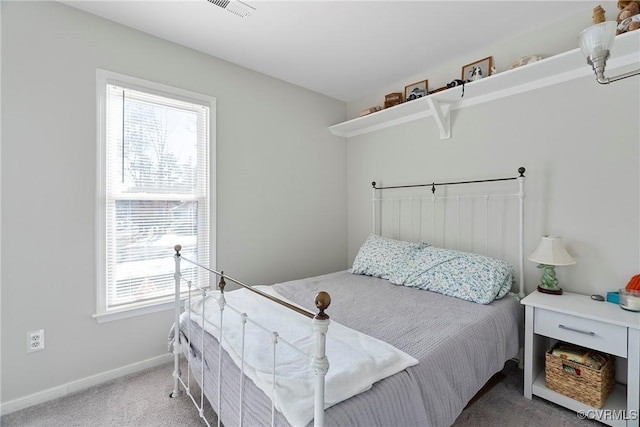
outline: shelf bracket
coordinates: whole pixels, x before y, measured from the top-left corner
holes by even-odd
[[[450,104],[442,104],[442,105],[431,97],[428,97],[427,100],[431,110],[433,111],[433,115],[440,132],[440,139],[448,139],[451,137],[450,118]]]

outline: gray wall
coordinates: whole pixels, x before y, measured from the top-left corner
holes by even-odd
[[[217,97],[218,267],[250,283],[269,283],[342,269],[349,266],[370,229],[370,182],[377,179],[389,183],[452,178],[512,175],[518,166],[527,166],[526,254],[533,250],[541,233],[562,234],[579,263],[558,270],[565,289],[584,293],[603,292],[623,285],[639,269],[639,80],[635,78],[600,87],[591,77],[452,112],[452,139],[440,141],[435,123],[429,118],[345,140],[330,135],[327,127],[379,102],[383,95],[426,77],[432,89],[459,76],[460,66],[492,54],[500,70],[520,55],[540,53],[546,56],[575,48],[575,34],[590,23],[590,9],[576,19],[469,55],[452,64],[445,64],[347,105],[55,3],[2,2],[2,201],[2,314],[2,403],[163,354],[172,314],[165,312],[98,325],[91,317],[95,309],[94,257],[95,133],[95,68],[104,68]],[[42,328],[46,328],[46,351],[30,354],[25,353],[25,332]],[[533,289],[539,276],[534,264],[527,262],[528,290]]]
[[[100,324],[90,317],[95,311],[94,213],[96,185],[96,68],[106,69],[217,97],[217,266],[247,283],[269,283],[346,269],[346,147],[344,139],[332,136],[327,126],[345,119],[346,104],[53,2],[2,2],[2,275],[2,357],[1,386],[3,403],[114,369],[166,354],[166,337],[173,318],[170,311]],[[36,353],[26,354],[26,331],[45,328],[46,350]]]
[[[622,287],[640,269],[639,237],[640,210],[639,154],[640,132],[640,79],[636,77],[602,86],[590,75],[580,79],[458,110],[452,111],[452,139],[442,140],[432,117],[348,139],[348,198],[349,262],[353,261],[358,249],[371,230],[371,181],[381,181],[388,185],[452,179],[515,176],[518,166],[526,166],[525,256],[533,252],[542,234],[563,235],[569,252],[577,258],[577,264],[556,269],[563,289],[585,294],[602,293]],[[507,68],[515,58],[527,54],[542,54],[546,56],[577,48],[576,33],[591,24],[591,5],[587,10],[573,18],[532,33],[511,39],[460,59],[457,63],[443,64],[422,74],[434,89],[459,76],[460,65],[492,55],[499,71]],[[403,81],[394,86],[348,105],[349,116],[354,116],[362,109],[381,102],[385,93],[401,90]],[[525,282],[528,292],[536,288],[541,274],[534,263],[525,260]],[[603,3],[610,17],[616,4]]]
[[[515,176],[518,166],[526,166],[525,255],[532,253],[542,234],[563,235],[568,249],[577,259],[577,265],[557,268],[558,276],[564,289],[587,294],[624,287],[631,276],[638,273],[639,200],[638,143],[640,136],[637,120],[630,119],[639,116],[638,81],[628,79],[607,87],[599,87],[591,77],[453,112],[452,139],[439,141],[435,122],[427,119],[353,138],[348,141],[349,252],[350,262],[371,229],[370,181],[383,181],[386,185],[490,177]],[[540,277],[533,262],[525,261],[527,290],[534,290]]]

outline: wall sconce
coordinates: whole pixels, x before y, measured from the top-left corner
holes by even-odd
[[[555,266],[570,265],[577,262],[565,249],[562,237],[555,237],[543,236],[540,241],[538,246],[534,252],[528,258],[528,259],[539,264],[538,268],[544,269],[540,284],[537,289],[541,292],[546,293],[560,295],[564,292],[558,285],[558,281],[555,272]]]
[[[606,62],[610,55],[610,50],[616,35],[617,22],[613,21],[606,21],[587,28],[580,33],[578,37],[580,47],[583,53],[587,58],[587,62],[591,65],[596,75],[598,83],[602,84],[606,84],[629,77],[636,75],[640,75],[640,69],[609,78],[604,77]]]

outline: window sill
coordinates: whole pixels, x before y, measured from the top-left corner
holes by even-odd
[[[102,323],[140,316],[162,311],[167,311],[175,308],[175,302],[173,299],[170,301],[160,302],[152,305],[148,305],[131,308],[132,307],[117,310],[113,310],[106,312],[93,314],[92,316],[98,323]],[[181,307],[184,303],[185,298],[181,298]]]

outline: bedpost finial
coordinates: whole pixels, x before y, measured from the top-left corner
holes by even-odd
[[[371,184],[374,190],[375,188],[376,190],[376,183],[374,180]]]
[[[520,173],[520,177],[524,177],[524,174],[526,170],[524,167],[519,167],[518,170],[519,175]]]
[[[181,245],[177,244],[174,247],[174,249],[176,253],[176,255],[180,255],[180,252],[182,248]]]
[[[224,289],[226,285],[226,283],[224,279],[224,273],[222,270],[221,273],[220,279],[218,283],[218,286],[221,292],[224,292]]]
[[[329,294],[325,291],[321,291],[316,295],[315,300],[315,306],[319,309],[319,313],[315,317],[316,319],[320,319],[322,320],[330,318],[324,311],[329,307],[331,302],[331,298]]]

